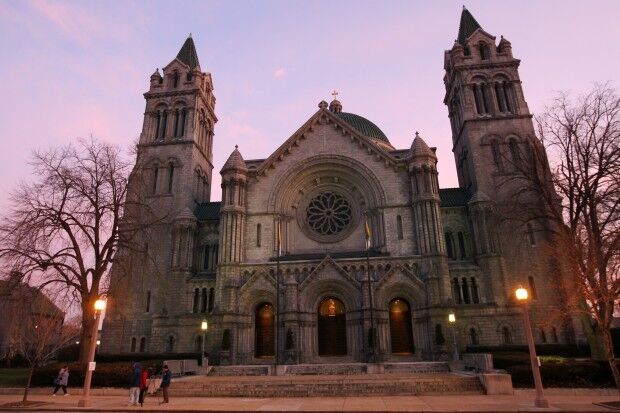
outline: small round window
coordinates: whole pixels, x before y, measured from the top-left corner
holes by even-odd
[[[307,208],[307,222],[309,227],[315,232],[321,235],[335,235],[346,229],[350,224],[352,220],[352,210],[350,205],[346,198],[334,192],[322,192],[310,201]]]

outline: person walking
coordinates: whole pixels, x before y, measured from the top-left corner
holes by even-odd
[[[169,403],[169,394],[168,390],[171,383],[171,372],[166,364],[165,366],[164,364],[162,375],[162,381],[161,385],[163,393],[163,397],[164,401],[159,404],[168,403]]]
[[[67,364],[60,369],[57,377],[54,381],[55,387],[52,396],[56,396],[57,391],[62,387],[64,394],[64,396],[68,396],[67,388],[69,375],[69,370]]]
[[[146,368],[142,370],[142,371],[140,379],[140,383],[139,402],[141,407],[143,406],[144,400],[148,386],[149,373]]]
[[[137,406],[139,399],[140,388],[141,374],[141,367],[139,363],[134,363],[130,377],[129,384],[130,388],[129,389],[129,406]]]

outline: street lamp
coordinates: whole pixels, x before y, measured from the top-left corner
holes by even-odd
[[[202,367],[205,368],[205,348],[206,334],[208,327],[208,323],[206,319],[201,322],[201,329],[203,333],[202,342],[202,346],[201,350],[202,354]]]
[[[448,320],[451,326],[453,335],[454,355],[454,360],[457,361],[459,360],[459,355],[456,338],[456,329],[455,325],[456,321],[456,317],[454,313],[449,313],[448,318]]]
[[[549,407],[549,403],[545,398],[543,392],[543,387],[539,369],[539,365],[530,324],[528,304],[528,297],[529,295],[527,289],[520,287],[515,291],[515,294],[517,301],[523,304],[524,328],[528,345],[532,370],[536,391],[535,406],[545,408]]]
[[[95,317],[95,321],[92,328],[90,345],[89,349],[87,370],[86,371],[84,383],[84,388],[82,397],[78,402],[78,407],[90,407],[90,399],[89,399],[92,374],[95,368],[95,364],[94,360],[96,347],[100,342],[97,338],[97,334],[102,312],[106,309],[106,301],[99,299],[94,303]]]

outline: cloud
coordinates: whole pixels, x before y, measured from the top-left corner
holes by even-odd
[[[280,67],[275,70],[273,74],[275,78],[279,79],[282,78],[286,75],[286,70],[284,67]]]

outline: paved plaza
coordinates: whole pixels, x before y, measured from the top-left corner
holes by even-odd
[[[535,408],[533,404],[534,392],[527,390],[522,391],[518,390],[511,396],[466,395],[454,396],[402,396],[354,397],[258,398],[225,398],[187,397],[175,398],[172,393],[170,404],[160,405],[158,396],[147,397],[144,407],[128,407],[126,392],[114,389],[108,395],[93,395],[91,409],[81,409],[77,407],[79,396],[77,392],[67,397],[60,396],[52,397],[47,394],[34,394],[28,398],[33,402],[39,402],[26,409],[20,408],[14,410],[24,411],[108,411],[112,412],[129,411],[176,411],[242,412],[299,411],[348,412],[358,411],[441,412],[481,411],[490,412],[542,411],[568,411],[573,412],[614,411],[594,404],[618,400],[618,396],[611,390],[579,390],[565,389],[549,390],[547,396],[552,406],[548,409]],[[13,410],[5,405],[9,403],[21,400],[20,395],[0,395],[0,411]],[[99,394],[104,392],[95,391]]]

